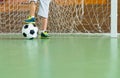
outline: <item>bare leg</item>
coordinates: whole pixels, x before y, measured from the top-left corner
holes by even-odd
[[[49,36],[47,32],[46,33],[47,28],[48,18],[42,18],[42,27],[41,38],[48,38]]]
[[[42,24],[43,22],[42,27],[43,32],[44,31],[48,30],[47,29],[48,18],[42,18]]]
[[[35,16],[36,7],[36,3],[33,1],[31,1],[30,6],[30,16]]]
[[[36,5],[35,1],[31,1],[29,5],[30,7],[30,13],[29,18],[28,18],[25,20],[23,21],[26,23],[35,23],[35,15],[36,9]]]

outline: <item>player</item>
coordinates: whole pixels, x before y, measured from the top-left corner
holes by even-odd
[[[49,36],[46,30],[47,30],[48,16],[49,8],[50,0],[39,0],[40,1],[38,14],[41,18],[42,16],[42,21],[43,25],[42,28],[43,26],[41,34],[41,39],[43,37],[44,38],[48,38]],[[36,4],[38,0],[34,0],[30,0],[30,14],[29,18],[25,20],[25,23],[35,23],[36,20],[35,17],[36,6],[38,6]]]

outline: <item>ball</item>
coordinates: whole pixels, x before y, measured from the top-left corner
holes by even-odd
[[[38,27],[34,24],[25,24],[22,28],[22,33],[25,38],[29,39],[33,39],[37,37],[38,35]]]

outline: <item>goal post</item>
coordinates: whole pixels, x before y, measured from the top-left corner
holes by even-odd
[[[118,18],[118,0],[111,0],[111,37],[117,37],[119,35],[117,33],[119,32],[117,31],[118,29],[118,24],[117,26]]]

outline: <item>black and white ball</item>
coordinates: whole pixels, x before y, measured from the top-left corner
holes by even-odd
[[[25,24],[22,28],[22,33],[25,38],[32,39],[36,38],[38,35],[38,27],[34,24]]]

